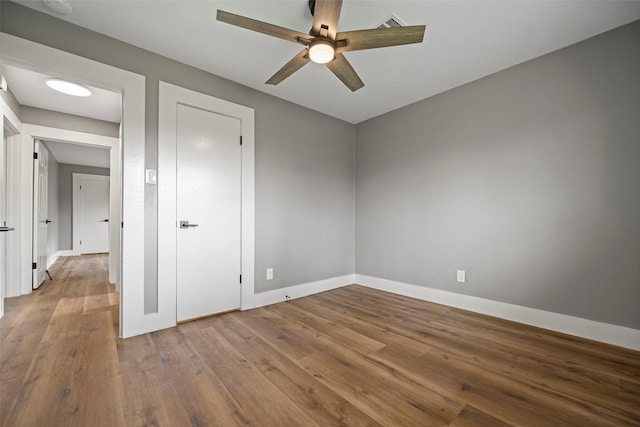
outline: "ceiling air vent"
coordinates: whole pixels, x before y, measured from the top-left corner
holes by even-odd
[[[384,28],[403,27],[408,25],[402,20],[394,13],[392,13],[390,17],[377,27],[378,28]]]

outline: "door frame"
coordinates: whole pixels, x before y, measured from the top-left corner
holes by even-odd
[[[21,220],[19,205],[21,194],[17,178],[20,172],[17,153],[18,153],[21,140],[22,124],[18,117],[4,100],[0,96],[0,118],[3,132],[7,130],[6,146],[7,166],[6,174],[7,182],[6,196],[8,204],[7,216],[8,224],[17,230],[6,234],[6,278],[5,289],[0,289],[0,319],[4,314],[4,298],[11,294],[15,289],[19,296],[20,270],[19,265],[20,243],[20,237],[19,233]],[[27,225],[31,226],[30,218]]]
[[[177,237],[176,180],[176,107],[180,104],[240,119],[242,140],[241,153],[241,272],[242,276],[241,291],[241,310],[254,308],[254,241],[255,237],[254,166],[254,109],[160,81],[159,86],[159,110],[158,133],[159,142],[158,163],[158,311],[166,314],[166,319],[173,327],[176,323],[177,257],[176,248]]]
[[[145,149],[145,76],[1,32],[0,41],[2,48],[0,55],[3,62],[24,68],[54,74],[61,78],[71,78],[76,81],[110,90],[120,90],[122,94],[122,140],[121,151],[118,155],[122,162],[121,177],[122,220],[125,225],[122,230],[121,261],[120,336],[124,338],[157,330],[157,316],[145,314],[142,309],[144,305],[144,235],[145,223],[144,208],[145,192],[144,171]],[[29,221],[28,227],[21,223],[19,231],[20,245],[20,267],[29,269],[25,275],[21,274],[20,283],[24,290],[25,283],[30,287],[31,269],[31,226]],[[31,165],[32,159],[32,148],[30,144],[24,144],[24,135],[19,154],[20,170],[18,180],[21,189],[30,188],[32,177]],[[21,217],[30,217],[32,210],[30,198],[22,197],[19,208]]]
[[[97,146],[110,149],[110,173],[109,177],[110,183],[110,193],[109,197],[110,207],[110,218],[114,219],[112,225],[110,222],[109,233],[110,249],[115,248],[109,252],[109,282],[115,283],[118,293],[121,288],[121,267],[119,259],[119,253],[121,245],[120,228],[114,225],[121,222],[121,202],[122,198],[121,171],[121,160],[119,154],[121,150],[121,142],[119,138],[112,137],[31,124],[23,124],[23,134],[33,142],[36,139],[40,140],[61,142],[71,144]],[[59,256],[75,256],[80,255],[80,250],[73,242],[72,249],[59,251]],[[31,209],[35,209],[33,203]]]
[[[109,193],[111,197],[111,181],[110,176],[81,173],[72,173],[72,232],[73,236],[72,240],[73,252],[77,255],[81,255],[82,251],[79,242],[82,237],[82,230],[80,218],[82,217],[80,193],[78,187],[81,180],[109,181],[110,186]],[[118,218],[111,222],[111,217],[109,219],[109,254],[111,254],[112,248],[119,244],[119,237],[117,242],[112,242],[111,235],[112,223],[119,223]],[[111,202],[109,203],[109,211],[111,216]]]

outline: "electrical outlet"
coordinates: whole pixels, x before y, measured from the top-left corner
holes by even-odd
[[[287,301],[291,300],[291,297],[289,295],[285,295],[285,300]]]
[[[457,282],[464,283],[465,283],[466,279],[466,274],[465,270],[457,270]]]
[[[267,268],[266,271],[266,280],[272,280],[274,277],[274,269],[272,268]]]

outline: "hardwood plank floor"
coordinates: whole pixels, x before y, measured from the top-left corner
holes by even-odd
[[[118,339],[118,296],[107,280],[107,256],[102,255],[62,258],[51,268],[54,278],[31,295],[5,300],[5,316],[0,321],[0,426],[384,426],[640,426],[640,353],[520,324],[353,285],[312,296],[244,312],[235,312],[183,324],[178,327],[124,340]]]

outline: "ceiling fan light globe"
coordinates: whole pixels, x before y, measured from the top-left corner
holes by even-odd
[[[335,55],[335,50],[333,46],[328,42],[321,40],[312,42],[309,48],[309,57],[313,62],[321,64],[325,64],[333,60]]]

